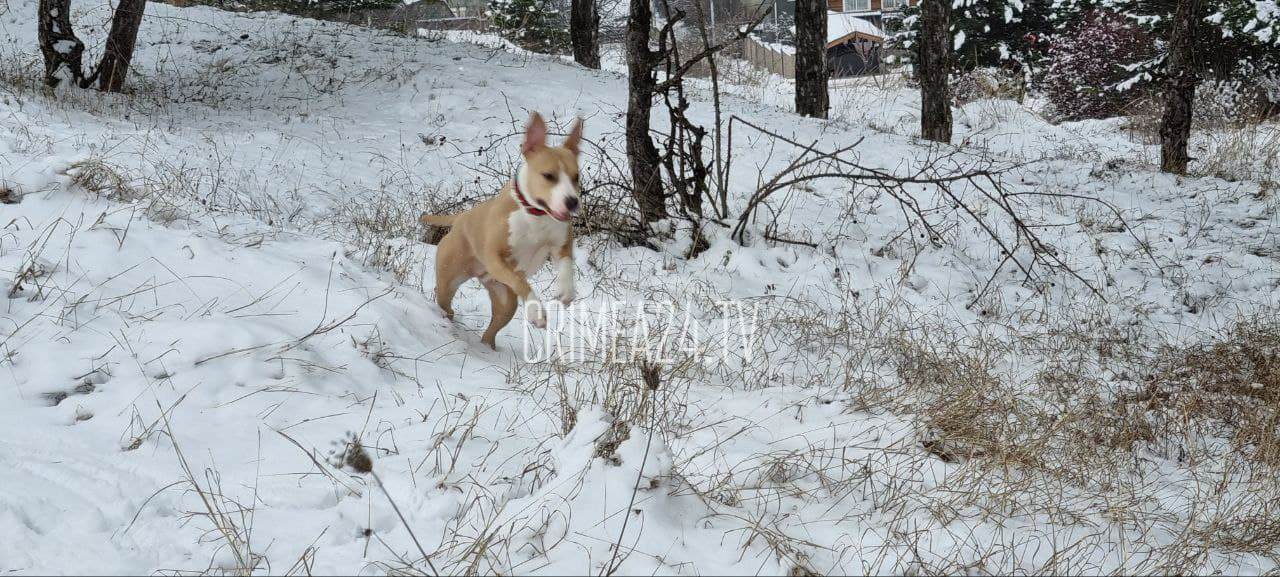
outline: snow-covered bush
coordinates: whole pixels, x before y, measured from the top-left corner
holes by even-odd
[[[1025,82],[1022,74],[1006,69],[981,68],[951,76],[951,87],[952,95],[957,104],[962,104],[981,99],[998,99],[1015,100],[1021,102],[1025,95]]]
[[[1258,79],[1259,86],[1264,92],[1269,102],[1276,105],[1280,105],[1280,74],[1264,75]]]
[[[1247,82],[1239,80],[1204,82],[1197,89],[1193,106],[1193,119],[1198,126],[1209,127],[1258,121],[1267,117],[1273,105],[1262,82]]]
[[[1128,68],[1149,59],[1157,48],[1152,39],[1126,19],[1110,11],[1097,10],[1087,13],[1068,27],[1064,33],[1054,39],[1050,48],[1050,64],[1045,80],[1045,87],[1053,115],[1060,120],[1075,120],[1116,116],[1138,97],[1138,92],[1132,86],[1122,85],[1131,75]]]
[[[488,4],[487,15],[499,32],[510,41],[528,50],[545,53],[566,53],[570,45],[568,30],[567,11],[563,9],[562,0],[490,0]]]
[[[993,72],[983,69],[979,69],[952,76],[950,82],[952,95],[957,104],[961,104],[983,98],[989,98],[995,96],[999,85]]]

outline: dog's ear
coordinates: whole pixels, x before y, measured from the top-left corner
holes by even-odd
[[[574,123],[566,140],[564,143],[564,147],[574,153],[575,156],[579,154],[584,121],[580,118],[577,118]]]
[[[533,150],[546,145],[547,128],[545,122],[538,112],[534,112],[526,129],[524,141],[522,147],[522,153],[526,154]]]

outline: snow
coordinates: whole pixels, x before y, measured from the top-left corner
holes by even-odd
[[[871,22],[848,13],[828,12],[827,35],[827,42],[830,43],[856,32],[882,39],[886,34]]]
[[[61,40],[54,42],[53,47],[54,51],[61,54],[69,54],[75,49],[75,42],[68,40]]]
[[[953,38],[953,50],[959,50],[963,46],[966,36],[965,32],[963,30],[959,30],[954,33]]]
[[[1254,34],[1259,41],[1265,44],[1270,43],[1280,44],[1280,23],[1280,4],[1272,0],[1255,0],[1254,19],[1246,25],[1246,33],[1256,26]]]
[[[1238,32],[1252,35],[1262,44],[1280,43],[1280,6],[1273,0],[1253,0],[1238,6],[1234,6],[1232,11],[1235,16],[1230,22],[1226,24],[1227,14],[1221,11],[1216,12],[1204,18],[1205,21],[1221,27],[1221,33],[1226,37],[1232,37]]]
[[[605,71],[592,72],[471,32],[413,38],[275,14],[241,14],[152,3],[140,34],[131,96],[61,88],[53,95],[0,84],[0,184],[22,196],[0,210],[0,401],[0,572],[103,574],[214,572],[385,574],[420,560],[419,541],[443,573],[784,574],[803,566],[824,574],[1049,571],[1063,554],[1087,572],[1149,572],[1179,535],[1201,525],[1198,474],[1224,480],[1154,446],[1126,455],[1134,470],[1112,487],[1056,478],[1057,503],[1041,504],[1038,492],[1004,492],[1020,475],[944,462],[919,448],[923,425],[891,366],[883,338],[948,328],[960,344],[988,335],[1054,335],[1081,326],[1174,344],[1202,339],[1242,316],[1265,315],[1277,308],[1276,207],[1259,182],[1276,178],[1264,158],[1234,178],[1176,178],[1153,170],[1154,147],[1127,137],[1120,120],[1051,125],[1031,107],[983,99],[956,109],[955,162],[966,166],[988,157],[1017,166],[1002,178],[1017,192],[1060,191],[1104,200],[1127,224],[1097,202],[1024,196],[1022,206],[1061,256],[1104,293],[1103,301],[1065,272],[1046,272],[1046,287],[1025,282],[973,222],[922,187],[913,188],[945,227],[945,247],[914,239],[900,205],[863,185],[822,181],[778,195],[741,248],[722,226],[707,224],[708,251],[686,260],[690,230],[680,220],[663,224],[657,252],[584,235],[577,244],[579,306],[671,301],[696,314],[710,346],[728,336],[716,300],[759,304],[761,341],[753,353],[674,369],[641,412],[631,366],[524,362],[521,318],[499,334],[496,353],[478,343],[490,309],[482,288],[464,285],[451,323],[432,302],[434,248],[417,241],[419,212],[491,194],[515,171],[516,131],[536,109],[562,134],[576,115],[586,118],[586,182],[604,181],[624,157],[625,79],[616,46],[606,50]],[[908,175],[941,149],[918,141],[918,93],[887,76],[833,81],[831,122],[796,118],[789,83],[727,61],[725,111],[799,140],[830,147],[860,140],[858,163]],[[731,203],[739,211],[760,181],[795,155],[739,125],[735,131]],[[0,66],[37,70],[31,0],[14,0],[0,19],[4,42],[22,49]],[[1206,545],[1192,569],[1257,574],[1276,570],[1275,557]],[[350,432],[370,448],[379,482],[326,458]],[[691,117],[706,124],[714,115],[703,83],[691,86]],[[1027,377],[1006,392],[1011,399],[1056,403]],[[1252,487],[1227,479],[1213,500],[1229,504]],[[1022,377],[1035,368],[1029,359],[992,369]],[[532,278],[540,293],[552,294],[553,269]],[[1121,389],[1132,382],[1099,369],[1097,378]],[[763,241],[765,231],[818,247]],[[993,492],[965,498],[975,476]],[[102,6],[77,1],[77,23]],[[614,203],[608,186],[588,194]],[[969,308],[989,278],[994,287]]]

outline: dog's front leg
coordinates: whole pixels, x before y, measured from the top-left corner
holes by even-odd
[[[557,284],[557,293],[556,298],[564,305],[568,305],[575,299],[575,272],[572,245],[572,238],[571,234],[560,250],[558,263]]]
[[[566,306],[570,304],[575,298],[575,288],[574,277],[575,271],[572,257],[560,257],[558,264],[557,285],[557,292],[556,299]]]
[[[515,270],[499,255],[488,255],[484,261],[486,271],[491,277],[511,288],[520,300],[525,312],[526,319],[535,326],[539,328],[546,328],[547,320],[541,300],[528,282],[524,274]]]

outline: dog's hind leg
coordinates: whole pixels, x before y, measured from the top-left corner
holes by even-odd
[[[457,255],[465,255],[465,242],[457,234],[447,234],[437,247],[435,268],[436,278],[436,300],[438,305],[451,321],[454,316],[452,301],[458,288],[472,276],[469,272],[468,262]]]
[[[490,298],[492,315],[490,323],[482,338],[483,343],[496,350],[496,334],[511,321],[517,308],[517,299],[514,291],[502,283],[495,280],[489,280],[484,283]]]
[[[466,280],[465,277],[456,278],[444,275],[438,270],[436,282],[436,300],[438,305],[445,313],[448,319],[453,320],[454,316],[454,312],[452,306],[452,300],[459,286]]]

